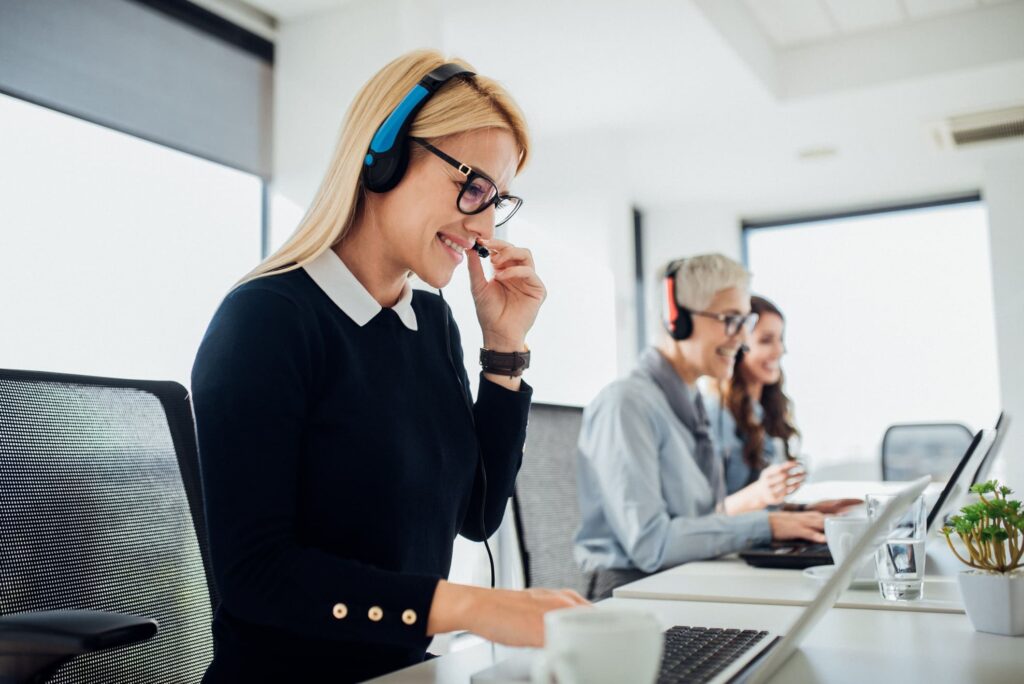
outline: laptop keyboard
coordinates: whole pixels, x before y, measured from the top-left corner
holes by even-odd
[[[767,631],[676,626],[666,631],[664,655],[657,684],[667,684],[707,682],[767,636]]]
[[[814,556],[826,554],[828,553],[828,548],[827,544],[815,544],[811,544],[803,545],[795,549],[793,553],[800,555],[809,555]]]

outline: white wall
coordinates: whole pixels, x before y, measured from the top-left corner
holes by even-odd
[[[335,145],[343,116],[359,88],[384,64],[407,50],[441,43],[440,13],[430,11],[435,4],[432,0],[375,0],[371,2],[355,2],[336,10],[282,23],[276,41],[274,99],[274,174],[270,192],[298,209],[283,213],[288,219],[271,223],[271,246],[277,246],[289,235],[317,189]]]
[[[1001,391],[1003,407],[1014,422],[1003,445],[994,475],[1002,477],[1020,494],[1024,489],[1024,387],[1024,158],[995,161],[986,166],[983,195],[988,207],[993,278],[993,290]]]

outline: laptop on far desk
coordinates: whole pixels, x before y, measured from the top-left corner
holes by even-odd
[[[943,525],[944,514],[969,488],[984,468],[990,465],[1001,442],[1000,435],[1004,433],[1007,421],[1001,413],[996,428],[980,431],[976,434],[948,480],[942,492],[929,511],[927,522],[927,532],[931,532],[937,519]],[[756,546],[740,552],[739,556],[751,566],[768,568],[801,569],[815,566],[830,565],[834,562],[827,544],[797,541],[777,541],[769,544]]]
[[[872,552],[876,539],[881,539],[891,522],[904,513],[912,501],[923,492],[930,479],[926,477],[914,481],[898,491],[893,501],[855,543],[850,553],[783,636],[764,631],[677,626],[667,630],[658,684],[725,684],[729,683],[760,684],[772,676],[797,649],[821,618],[835,603],[866,555]],[[472,675],[472,684],[515,684],[529,681],[535,653],[525,653]]]
[[[1010,417],[1004,410],[1000,415],[995,427],[996,433],[995,439],[988,451],[982,459],[971,481],[971,485],[982,483],[986,481],[1010,425]]]

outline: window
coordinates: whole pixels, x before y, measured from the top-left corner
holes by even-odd
[[[0,94],[0,257],[4,263],[0,281],[0,365],[5,367],[110,376],[176,380],[187,385],[196,350],[211,316],[229,287],[260,260],[262,211],[260,178]]]
[[[795,405],[796,420],[803,434],[802,448],[817,474],[866,479],[880,477],[879,445],[887,425],[900,422],[957,421],[975,430],[993,425],[1000,407],[986,209],[980,201],[968,201],[904,210],[765,227],[746,227],[745,236],[754,292],[772,299],[786,315],[786,388]]]

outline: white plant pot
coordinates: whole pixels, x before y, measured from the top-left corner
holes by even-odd
[[[1019,571],[1007,574],[989,573],[977,571],[963,571],[957,577],[966,612],[975,630],[1007,636],[1024,636],[1024,573]]]

